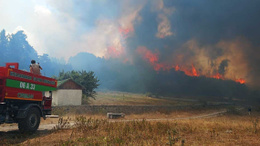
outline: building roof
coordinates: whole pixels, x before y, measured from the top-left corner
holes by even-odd
[[[62,86],[66,83],[70,81],[75,83],[76,84],[82,88],[80,89],[85,89],[85,87],[77,82],[70,78],[68,79],[62,80],[57,82],[57,89],[61,89]]]
[[[62,80],[57,82],[57,88],[61,86],[63,84],[69,80],[70,80],[70,78],[68,79]]]

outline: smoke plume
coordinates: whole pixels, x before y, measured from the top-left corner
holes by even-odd
[[[260,85],[260,67],[258,63],[260,59],[259,55],[260,51],[260,30],[259,7],[260,1],[230,0],[229,1],[223,0],[214,1],[202,0],[191,1],[187,0],[176,1],[168,0],[128,0],[102,1],[96,0],[78,1],[70,0],[65,3],[60,0],[55,1],[47,1],[44,7],[40,6],[34,7],[34,12],[39,16],[33,20],[41,19],[50,21],[36,22],[29,19],[35,25],[33,30],[28,27],[23,27],[35,38],[41,38],[35,43],[37,47],[46,48],[46,52],[52,57],[63,57],[76,69],[94,70],[100,77],[104,88],[126,91],[138,91],[142,92],[151,91],[161,93],[192,94],[205,95],[234,96],[237,90],[245,91],[247,87],[259,89]],[[89,59],[89,54],[95,55],[90,57],[93,61]],[[50,27],[50,22],[54,27]],[[28,36],[28,39],[33,37]]]

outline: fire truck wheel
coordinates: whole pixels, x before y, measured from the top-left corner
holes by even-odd
[[[18,123],[18,127],[20,132],[23,133],[31,133],[35,132],[38,128],[40,123],[40,114],[38,109],[36,108],[30,108],[27,113],[26,117],[24,119],[20,119]]]

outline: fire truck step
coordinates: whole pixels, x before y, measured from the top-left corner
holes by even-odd
[[[46,118],[59,118],[59,115],[46,115]]]

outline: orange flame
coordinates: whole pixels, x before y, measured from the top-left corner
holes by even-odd
[[[224,79],[223,75],[222,75],[218,73],[212,76],[210,76],[211,78],[220,79],[224,80]]]
[[[196,70],[194,66],[192,64],[192,75],[195,76],[199,76],[199,75]]]
[[[179,71],[180,69],[179,65],[178,65],[174,67],[176,71]]]
[[[238,79],[235,81],[241,84],[245,84],[246,82],[244,79],[240,78],[241,79]]]
[[[225,80],[225,77],[219,73],[217,73],[214,75],[207,75],[199,74],[197,70],[193,64],[191,65],[191,69],[190,67],[177,65],[175,66],[171,66],[165,63],[158,63],[159,59],[158,54],[160,53],[154,53],[146,48],[147,47],[139,47],[137,50],[138,53],[142,55],[143,59],[149,62],[153,67],[155,71],[163,70],[167,70],[169,71],[171,69],[175,69],[175,71],[180,71],[184,72],[187,76],[199,77],[200,76],[205,76],[209,78],[213,78],[218,79]],[[245,84],[247,82],[243,79],[242,78],[234,80],[235,81],[241,84]]]
[[[194,68],[193,64],[191,69],[187,69],[186,67],[181,67],[178,65],[177,65],[173,68],[175,68],[175,71],[182,71],[188,76],[194,76],[198,77],[199,75],[195,67]]]
[[[161,69],[166,70],[170,70],[172,67],[165,65],[167,64],[162,63],[158,63],[159,57],[158,58],[158,53],[154,53],[149,50],[145,47],[139,47],[137,50],[138,53],[142,55],[143,59],[147,61],[153,66],[154,70],[159,71]]]
[[[158,54],[157,53],[153,53],[145,47],[139,47],[137,50],[137,52],[143,56],[144,60],[150,61],[149,62],[153,65],[155,65],[156,62],[158,62]]]

